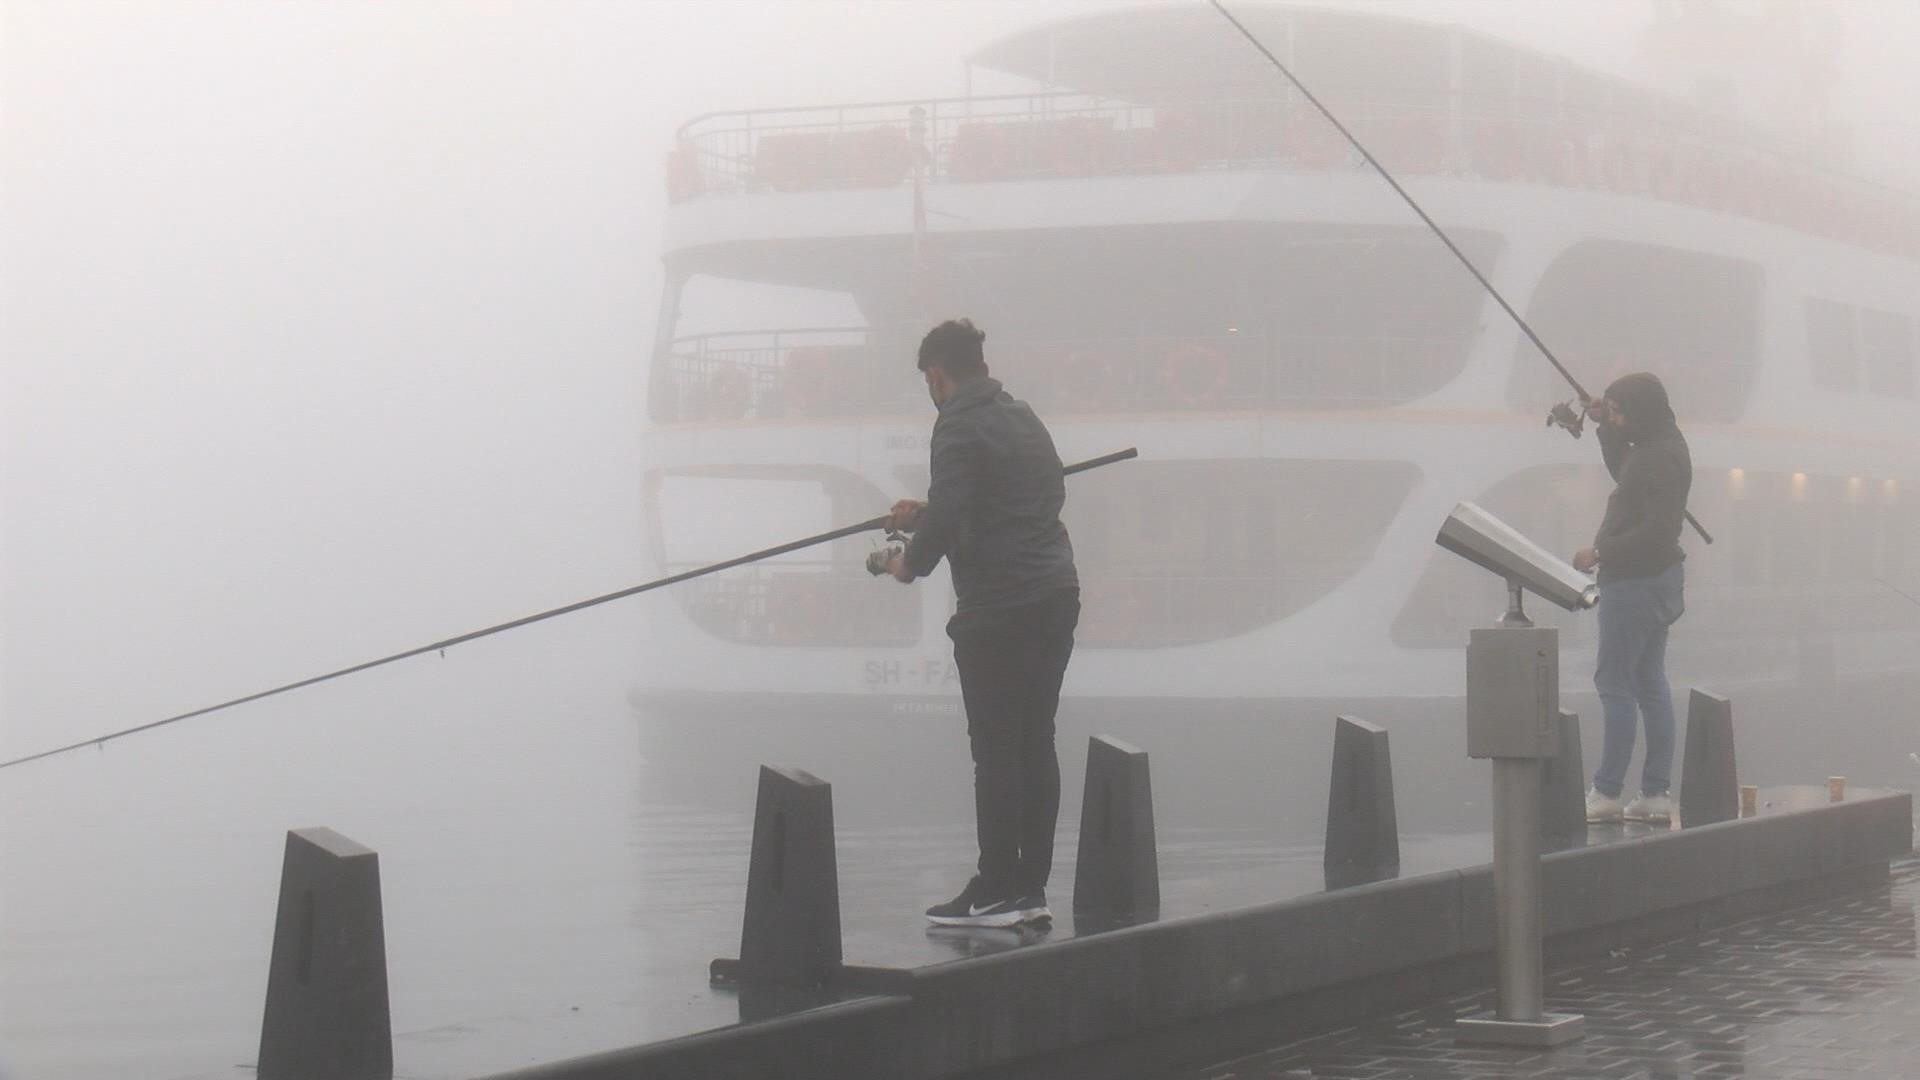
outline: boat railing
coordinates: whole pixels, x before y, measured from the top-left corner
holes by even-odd
[[[1106,94],[1058,92],[711,113],[684,124],[668,162],[669,198],[677,202],[715,195],[899,186],[918,176],[932,184],[1216,170],[1255,166],[1327,171],[1361,167],[1361,158],[1299,95],[1266,87],[1218,86]],[[1388,169],[1411,176],[1440,175],[1598,190],[1719,210],[1910,256],[1920,253],[1920,201],[1909,193],[1836,171],[1807,151],[1783,152],[1740,128],[1710,124],[1679,107],[1614,109],[1463,93],[1428,104],[1352,97],[1329,104]]]
[[[1412,336],[1362,332],[1348,335],[1231,333],[1148,337],[1017,339],[996,344],[992,368],[1019,396],[1054,413],[1127,413],[1275,408],[1377,408],[1401,404],[1437,389],[1464,368],[1472,343],[1470,336]],[[875,343],[864,328],[826,328],[706,334],[674,339],[661,357],[649,392],[654,419],[661,422],[794,420],[888,414],[919,403],[920,384],[908,373],[911,360]]]

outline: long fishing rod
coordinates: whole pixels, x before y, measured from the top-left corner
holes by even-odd
[[[1920,598],[1918,598],[1888,581],[1882,578],[1875,577],[1874,580],[1901,596],[1917,607],[1920,607]]]
[[[890,515],[882,515],[862,522],[559,607],[323,674],[111,733],[0,763],[0,770],[88,746],[102,746],[108,741],[150,730],[429,653],[635,595],[887,526]],[[1067,476],[1139,456],[1133,447],[1063,467],[1063,474]]]
[[[1521,314],[1501,293],[1445,231],[1345,125],[1243,24],[1226,8],[1222,0],[1209,0],[1210,4],[1291,83],[1294,88],[1328,121],[1403,200],[1505,312],[1551,365],[1571,386],[1584,410],[1594,399],[1557,357]],[[1560,426],[1576,439],[1582,435],[1582,415],[1564,403],[1554,407],[1548,418],[1548,424]],[[1684,511],[1686,520],[1708,545],[1715,540],[1688,511]]]

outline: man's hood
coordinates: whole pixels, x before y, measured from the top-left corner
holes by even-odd
[[[1639,438],[1675,425],[1676,420],[1665,387],[1655,375],[1644,371],[1621,376],[1608,386],[1604,396],[1617,405],[1627,421],[1624,431],[1631,438]]]

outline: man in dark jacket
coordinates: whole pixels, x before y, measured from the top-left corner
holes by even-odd
[[[981,348],[985,335],[964,319],[943,323],[925,335],[917,360],[938,413],[931,439],[931,477],[927,501],[901,500],[892,510],[890,526],[913,533],[912,542],[886,568],[903,583],[929,574],[944,556],[949,565],[958,606],[947,627],[953,641],[974,764],[979,871],[955,899],[927,910],[929,920],[940,925],[1005,927],[1051,919],[1044,891],[1050,873],[1060,791],[1053,723],[1081,606],[1070,538],[1059,516],[1065,497],[1062,463],[1046,428],[1026,404],[1012,397],[988,373]]]
[[[1599,643],[1595,682],[1604,713],[1603,754],[1586,799],[1589,822],[1640,821],[1669,822],[1672,812],[1669,790],[1675,727],[1674,705],[1665,667],[1668,628],[1684,612],[1684,554],[1678,544],[1692,478],[1690,451],[1677,425],[1664,385],[1651,373],[1635,373],[1620,377],[1588,409],[1596,420],[1604,460],[1616,483],[1593,545],[1576,553],[1573,565],[1582,572],[1597,567]],[[1647,728],[1647,749],[1638,797],[1623,805],[1621,798],[1638,726],[1636,712]]]

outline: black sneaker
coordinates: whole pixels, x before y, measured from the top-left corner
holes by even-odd
[[[954,900],[928,908],[925,915],[932,924],[943,926],[1010,927],[1051,918],[1042,893],[1019,896],[990,896],[985,894],[976,875]]]

